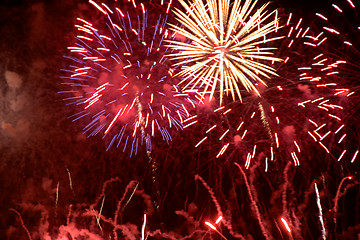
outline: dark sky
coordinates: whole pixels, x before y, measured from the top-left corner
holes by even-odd
[[[121,197],[128,180],[144,175],[150,184],[140,186],[144,195],[152,193],[150,175],[146,156],[141,162],[115,151],[105,152],[106,147],[100,137],[87,139],[81,132],[81,128],[66,118],[70,115],[69,109],[65,107],[59,94],[59,69],[63,64],[63,57],[67,44],[72,40],[73,16],[87,5],[87,0],[0,0],[0,86],[0,216],[0,238],[14,240],[27,239],[15,213],[9,212],[9,208],[17,209],[23,215],[24,221],[31,231],[38,232],[41,213],[47,213],[53,228],[65,223],[69,204],[84,203],[89,204],[98,196],[105,181],[112,177],[121,177],[124,182],[115,185],[113,195],[106,198],[115,201]],[[209,195],[200,184],[196,186],[198,192],[187,195],[180,194],[194,189],[193,174],[185,165],[194,166],[198,164],[188,160],[193,154],[183,149],[177,150],[174,142],[171,146],[175,154],[169,154],[167,148],[159,155],[166,156],[166,163],[163,168],[162,194],[172,200],[165,204],[179,211],[194,198],[199,195],[200,203],[193,209],[204,207],[206,213],[211,212],[213,206],[209,197],[204,202],[201,198]],[[300,166],[297,179],[305,178],[295,184],[301,185],[303,181],[310,184],[314,181],[329,181],[330,188],[321,187],[321,193],[326,205],[331,205],[338,182],[344,177],[336,165],[316,179],[309,178],[311,168],[304,170]],[[330,6],[330,0],[278,0],[288,13],[294,11],[306,16],[312,16],[318,10],[326,11]],[[261,172],[260,181],[253,185],[274,194],[274,199],[280,202],[281,189],[272,189],[265,174]],[[135,212],[128,212],[123,216],[130,219],[140,227],[143,207],[134,204],[131,208]],[[246,188],[239,187],[238,191],[240,204],[241,209],[249,209],[243,215],[251,215]],[[212,177],[216,166],[206,167],[207,159],[200,159],[199,166],[203,167],[203,173]],[[279,188],[284,169],[274,169],[270,177],[279,174],[274,185]],[[261,207],[274,204],[268,216],[281,212],[273,202],[269,203],[264,200]],[[59,209],[55,209],[55,195],[57,183],[60,187]],[[241,225],[251,224],[250,229],[257,230],[257,221],[250,217],[251,221],[237,223]],[[236,176],[224,177],[224,181],[239,182],[244,186],[238,173]],[[191,140],[179,138],[175,144],[193,145]],[[229,192],[224,192],[223,204],[230,198],[238,198]],[[311,212],[310,224],[317,225],[317,215]],[[311,187],[310,185],[300,189],[302,199]],[[310,211],[315,209],[314,192],[305,197],[312,196]],[[214,180],[208,184],[219,190],[218,182]],[[74,190],[69,187],[69,172],[71,175]],[[142,203],[140,192],[134,203]],[[187,173],[188,178],[181,176],[182,171]],[[166,216],[173,220],[172,212]],[[342,231],[351,224],[344,224]],[[332,219],[331,214],[327,212],[328,219]],[[177,232],[186,231],[178,227]],[[203,216],[202,211],[195,216]],[[182,156],[183,164],[178,156]],[[355,212],[352,208],[348,213]],[[111,204],[107,202],[112,212]],[[80,2],[86,5],[76,4]]]

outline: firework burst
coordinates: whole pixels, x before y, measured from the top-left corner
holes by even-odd
[[[347,86],[357,92],[359,91],[358,77],[360,69],[360,59],[359,61],[360,53],[360,46],[359,42],[360,38],[359,26],[360,22],[359,14],[358,10],[360,6],[358,1],[350,0],[342,0],[330,5],[324,7],[324,9],[316,13],[315,20],[320,25],[326,36],[331,42],[332,44],[329,49],[334,57],[341,58],[347,61],[347,67],[342,71],[342,75],[346,82]],[[354,94],[354,100],[349,104],[346,118],[353,133],[358,132],[358,121],[357,121],[359,110],[358,103],[358,94]],[[354,160],[358,153],[359,145],[357,140],[359,135],[351,133],[347,141],[352,143],[353,152],[355,149],[355,154],[352,159]]]
[[[123,149],[130,148],[131,154],[138,152],[138,146],[145,142],[147,151],[151,150],[151,138],[159,133],[163,140],[167,142],[171,140],[169,129],[174,128],[178,130],[182,129],[182,121],[189,116],[186,107],[192,104],[186,94],[180,94],[174,84],[171,68],[164,54],[169,50],[163,46],[164,39],[169,37],[166,27],[167,17],[171,2],[160,2],[157,11],[148,11],[146,3],[127,2],[122,5],[123,10],[103,3],[90,0],[89,3],[99,12],[94,23],[79,17],[76,22],[77,34],[74,44],[68,48],[71,54],[67,57],[71,62],[65,73],[63,85],[67,90],[61,92],[67,105],[74,105],[81,110],[72,116],[73,121],[83,120],[87,122],[83,130],[90,136],[101,135],[108,141],[108,150],[113,144]],[[149,7],[156,8],[151,5]]]
[[[170,24],[171,28],[177,35],[184,36],[188,41],[175,40],[169,41],[170,47],[177,52],[169,55],[177,67],[181,64],[181,71],[176,74],[183,78],[179,85],[183,85],[183,90],[201,89],[203,95],[210,94],[210,100],[217,91],[220,98],[220,106],[222,103],[224,94],[231,94],[234,101],[237,97],[241,100],[241,89],[248,91],[257,91],[254,83],[259,82],[266,84],[263,78],[270,79],[270,76],[277,75],[274,69],[268,62],[279,61],[276,57],[272,56],[274,48],[266,45],[280,37],[267,38],[267,36],[278,28],[276,17],[272,20],[273,13],[266,13],[267,3],[256,10],[257,1],[249,0],[244,1],[237,0],[232,2],[228,0],[195,0],[189,4],[184,1],[179,0],[186,12],[178,9],[174,10],[177,19],[181,26]]]
[[[265,171],[268,171],[268,165],[273,161],[283,158],[291,160],[295,166],[301,165],[302,159],[311,156],[312,149],[317,147],[340,162],[346,155],[353,162],[358,152],[345,150],[346,140],[346,126],[342,118],[344,109],[348,101],[348,97],[354,94],[347,88],[341,87],[339,83],[343,80],[340,74],[342,67],[346,62],[339,59],[330,58],[325,51],[326,38],[323,33],[315,34],[303,24],[301,19],[296,22],[290,14],[284,21],[284,27],[280,30],[283,35],[287,36],[279,46],[276,57],[283,58],[283,62],[274,65],[279,76],[273,77],[266,87],[263,83],[255,84],[256,89],[241,102],[231,102],[219,108],[206,102],[197,115],[186,120],[186,127],[197,124],[206,126],[205,135],[194,147],[199,147],[206,142],[211,142],[212,147],[219,146],[213,157],[219,158],[227,152],[234,157],[234,151],[241,155],[240,159],[245,159],[245,167],[248,168],[253,161],[262,161]]]

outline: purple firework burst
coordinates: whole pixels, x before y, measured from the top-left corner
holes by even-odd
[[[166,27],[168,14],[171,2],[155,4],[144,1],[140,3],[130,2],[124,2],[119,9],[120,3],[112,3],[113,7],[107,4],[89,0],[90,4],[97,9],[96,15],[91,17],[94,21],[77,18],[75,25],[77,32],[74,43],[69,47],[70,53],[66,58],[71,61],[62,78],[65,90],[61,92],[67,105],[74,105],[78,112],[70,117],[74,121],[80,121],[84,126],[83,130],[90,136],[101,134],[108,143],[108,149],[113,145],[121,147],[123,151],[130,147],[131,154],[137,153],[139,145],[145,142],[147,151],[151,150],[151,139],[157,135],[167,142],[171,141],[170,129],[182,130],[182,121],[189,117],[188,106],[194,106],[188,95],[180,93],[175,86],[176,82],[172,77],[172,70],[165,54],[169,51],[167,47],[163,45],[165,39],[171,38]]]

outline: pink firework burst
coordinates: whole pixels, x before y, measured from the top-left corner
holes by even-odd
[[[182,130],[182,121],[190,116],[186,107],[194,105],[187,94],[181,94],[174,85],[175,81],[172,77],[172,70],[165,55],[168,50],[163,44],[165,39],[172,39],[166,28],[167,19],[171,1],[162,1],[157,4],[144,1],[142,2],[129,1],[122,4],[113,2],[108,4],[98,1],[89,0],[96,14],[91,17],[92,21],[82,18],[77,18],[75,25],[77,31],[74,43],[67,49],[71,52],[66,57],[70,62],[62,78],[64,89],[61,93],[64,97],[65,104],[73,106],[79,111],[70,118],[74,121],[78,121],[85,125],[83,131],[90,136],[101,135],[108,143],[108,149],[113,145],[120,147],[125,151],[129,147],[132,154],[138,152],[138,146],[145,142],[147,151],[151,150],[151,139],[157,135],[167,142],[171,141],[170,129]]]
[[[261,161],[266,172],[270,163],[277,160],[292,161],[295,166],[300,166],[305,158],[310,162],[314,152],[329,154],[333,158],[340,161],[346,157],[353,163],[357,155],[356,151],[346,149],[347,128],[342,118],[350,97],[354,92],[341,86],[342,79],[341,72],[348,64],[344,61],[329,55],[327,51],[327,39],[323,32],[315,33],[309,28],[304,26],[302,19],[296,20],[291,14],[281,18],[277,34],[285,36],[278,48],[276,57],[284,59],[282,63],[273,63],[279,77],[273,77],[266,85],[256,84],[260,97],[255,94],[247,94],[242,103],[238,102],[228,104],[219,108],[205,101],[197,116],[187,119],[185,128],[194,124],[205,126],[203,138],[199,140],[195,146],[197,148],[206,148],[205,144],[208,143],[214,151],[212,157],[220,158],[224,155],[225,162],[230,156],[242,158],[246,169],[255,161]]]

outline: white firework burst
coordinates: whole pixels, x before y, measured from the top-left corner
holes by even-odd
[[[170,24],[172,30],[177,34],[186,37],[189,41],[173,40],[169,41],[169,46],[176,52],[168,55],[176,62],[173,66],[181,66],[181,70],[177,74],[183,78],[179,84],[183,86],[183,90],[200,90],[203,95],[210,94],[211,100],[216,92],[219,92],[221,106],[224,94],[231,94],[234,101],[237,97],[241,100],[241,91],[243,87],[247,92],[254,91],[259,95],[254,84],[260,82],[266,84],[263,79],[277,74],[271,64],[275,61],[280,61],[280,59],[272,56],[275,48],[269,47],[268,43],[280,38],[275,36],[267,39],[267,35],[276,31],[278,27],[277,17],[274,12],[268,13],[266,9],[269,4],[265,4],[256,10],[257,0],[234,0],[194,0],[189,4],[183,0],[179,0],[186,12],[175,8],[174,13],[181,26]]]

